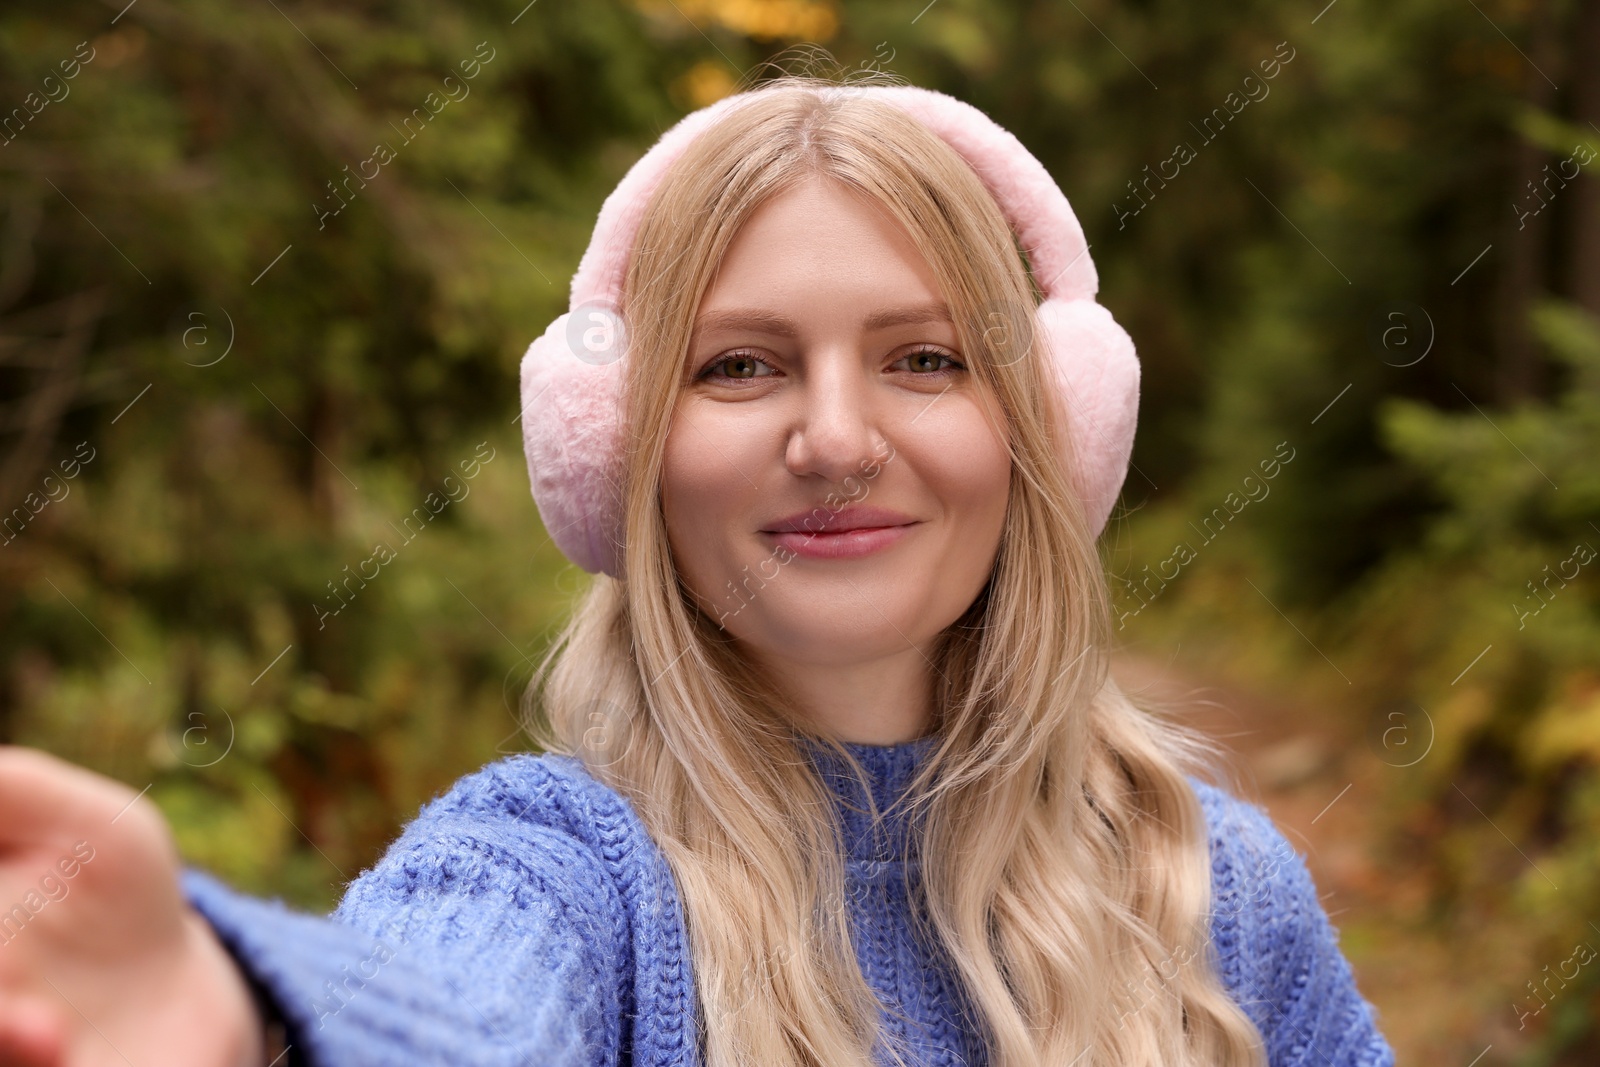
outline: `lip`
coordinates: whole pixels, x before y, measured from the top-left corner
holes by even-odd
[[[838,560],[858,558],[883,550],[903,539],[921,521],[892,509],[863,505],[835,510],[820,505],[807,511],[797,512],[773,523],[759,532],[775,546],[789,549],[796,556],[820,560]]]
[[[859,558],[885,549],[907,537],[918,523],[878,527],[858,527],[847,531],[814,533],[787,531],[781,532],[761,531],[762,536],[778,547],[786,548],[797,556],[817,560],[841,560]]]
[[[919,521],[905,514],[886,508],[865,505],[841,509],[835,512],[823,505],[818,505],[808,510],[800,511],[773,522],[759,532],[770,534],[795,533],[807,536],[836,536],[849,531],[909,526]]]

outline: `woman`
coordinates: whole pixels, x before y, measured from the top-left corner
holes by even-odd
[[[524,432],[535,496],[552,537],[597,579],[535,679],[530,727],[547,753],[491,763],[430,804],[326,919],[240,896],[198,871],[179,872],[164,824],[132,791],[32,752],[0,752],[0,825],[17,840],[3,867],[11,896],[66,843],[89,842],[69,898],[31,915],[0,957],[0,1025],[22,1062],[113,1063],[254,1064],[706,1064],[1391,1065],[1394,1059],[1354,981],[1301,859],[1263,813],[1209,782],[1211,752],[1200,738],[1133,706],[1108,677],[1108,600],[1095,546],[1128,465],[1138,378],[1130,341],[1093,298],[1097,283],[1078,223],[1042,165],[978,111],[928,90],[782,78],[691,115],[662,138],[608,199],[573,284],[572,307],[530,350],[523,367]]]

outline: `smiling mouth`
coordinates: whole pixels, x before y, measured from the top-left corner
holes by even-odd
[[[897,528],[912,524],[885,524],[883,525],[865,526],[834,530],[824,529],[815,532],[817,536],[842,536],[850,533]]]
[[[896,525],[859,527],[846,530],[830,531],[761,531],[762,535],[780,547],[786,548],[796,555],[819,561],[857,559],[893,546],[903,539],[919,522]]]
[[[889,529],[918,524],[919,520],[893,509],[875,506],[855,506],[843,509],[829,508],[825,516],[821,507],[815,508],[808,512],[797,512],[775,521],[772,527],[762,528],[760,532],[768,534],[800,533],[813,535],[836,536],[863,529]]]
[[[776,537],[802,537],[807,539],[841,537],[854,534],[909,527],[918,523],[887,524],[831,529],[825,528],[814,530],[761,530],[760,533]]]

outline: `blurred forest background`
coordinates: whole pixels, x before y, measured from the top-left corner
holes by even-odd
[[[585,580],[540,529],[519,444],[516,367],[524,348],[560,312],[602,199],[662,130],[772,57],[818,43],[845,69],[879,68],[973,103],[1019,136],[1059,180],[1089,233],[1106,303],[1139,344],[1145,381],[1135,465],[1105,541],[1127,657],[1181,673],[1227,708],[1259,707],[1252,731],[1283,736],[1251,768],[1262,790],[1306,810],[1294,838],[1338,892],[1324,901],[1402,1063],[1589,1064],[1600,1052],[1600,734],[1600,0],[1309,0],[1293,3],[743,0],[520,0],[426,3],[8,2],[0,19],[0,738],[46,749],[149,791],[174,824],[186,859],[247,889],[325,911],[423,803],[464,773],[525,745],[514,718],[528,670]]]

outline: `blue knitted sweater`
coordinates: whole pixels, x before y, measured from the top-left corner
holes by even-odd
[[[591,777],[574,757],[515,755],[471,773],[422,809],[376,866],[357,877],[331,916],[317,917],[241,894],[195,868],[183,871],[183,892],[286,1019],[293,1058],[312,1067],[419,1065],[562,1067],[689,1065],[702,1062],[689,945],[671,870],[626,799]],[[1197,779],[1190,779],[1208,820],[1214,891],[1211,933],[1225,985],[1263,1033],[1272,1067],[1393,1067],[1394,1057],[1356,985],[1303,861],[1263,811]],[[882,1023],[928,1065],[977,1065],[986,1062],[942,954],[917,933],[904,881],[907,864],[917,864],[910,827],[903,815],[872,825],[857,784],[831,752],[810,748],[835,792],[846,847],[851,919],[864,976],[889,1006]],[[901,795],[936,739],[932,735],[898,745],[847,745],[866,768],[880,811]],[[1120,991],[1125,1012],[1163,993],[1146,987]]]

